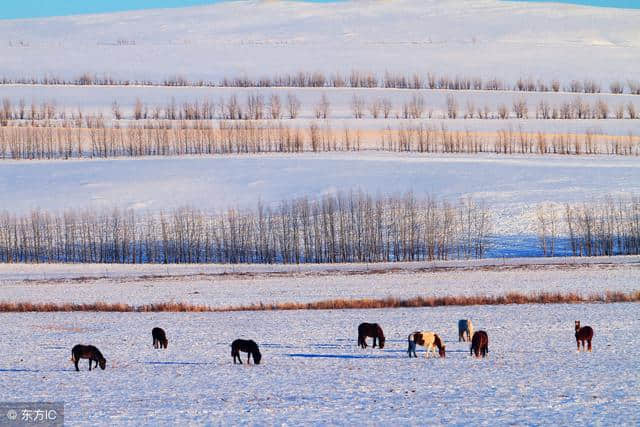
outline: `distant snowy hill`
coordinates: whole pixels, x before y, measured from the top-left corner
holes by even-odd
[[[524,3],[493,0],[391,0],[387,1],[355,1],[327,4],[275,1],[228,2],[209,6],[41,19],[0,21],[0,77],[40,77],[46,73],[71,79],[85,72],[106,73],[115,78],[160,80],[176,74],[193,79],[214,79],[242,74],[252,77],[304,70],[348,73],[353,68],[382,74],[386,71],[409,73],[416,71],[514,79],[521,77],[572,79],[593,78],[604,83],[611,79],[640,78],[640,10],[609,9],[547,3]]]

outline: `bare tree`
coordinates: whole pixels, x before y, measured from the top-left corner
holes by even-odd
[[[352,98],[351,105],[352,111],[354,118],[359,119],[363,118],[364,110],[365,106],[365,102],[364,98],[361,97],[355,94],[354,94]]]
[[[122,118],[122,114],[120,108],[116,100],[112,104],[112,111],[113,115],[116,120],[121,120]]]
[[[328,119],[330,112],[330,102],[328,98],[325,93],[323,93],[320,100],[316,106],[314,111],[315,113],[315,117],[319,119]]]
[[[271,94],[269,101],[269,106],[270,118],[278,120],[282,118],[282,113],[281,111],[282,109],[280,96],[276,94]]]
[[[301,104],[299,100],[294,94],[290,93],[288,94],[287,95],[287,101],[289,117],[292,119],[294,119],[298,117],[299,112]]]
[[[453,119],[457,118],[458,112],[458,105],[456,100],[453,96],[449,95],[447,98],[446,102],[447,112],[447,117],[451,119]]]

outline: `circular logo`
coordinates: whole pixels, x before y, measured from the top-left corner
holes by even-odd
[[[11,409],[9,410],[8,410],[6,415],[9,420],[16,420],[18,415],[16,410]]]

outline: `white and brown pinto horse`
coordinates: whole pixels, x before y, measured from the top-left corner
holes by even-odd
[[[409,335],[408,339],[409,347],[408,349],[409,357],[413,354],[414,357],[417,357],[415,350],[416,345],[424,346],[426,350],[425,357],[429,357],[432,352],[435,356],[435,349],[437,346],[439,356],[445,358],[445,347],[440,337],[436,333],[428,331],[418,331]]]

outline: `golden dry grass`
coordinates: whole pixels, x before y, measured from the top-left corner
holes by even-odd
[[[139,306],[122,303],[108,303],[100,302],[87,304],[59,303],[0,302],[0,312],[220,312],[253,311],[353,309],[405,308],[420,307],[526,304],[565,304],[600,303],[640,302],[640,291],[635,291],[630,293],[607,291],[606,292],[587,295],[582,295],[574,293],[551,293],[545,292],[526,294],[514,292],[499,296],[463,296],[417,297],[406,299],[390,297],[379,299],[335,299],[307,303],[289,302],[265,304],[263,303],[237,306],[217,307],[170,302],[140,305]]]

